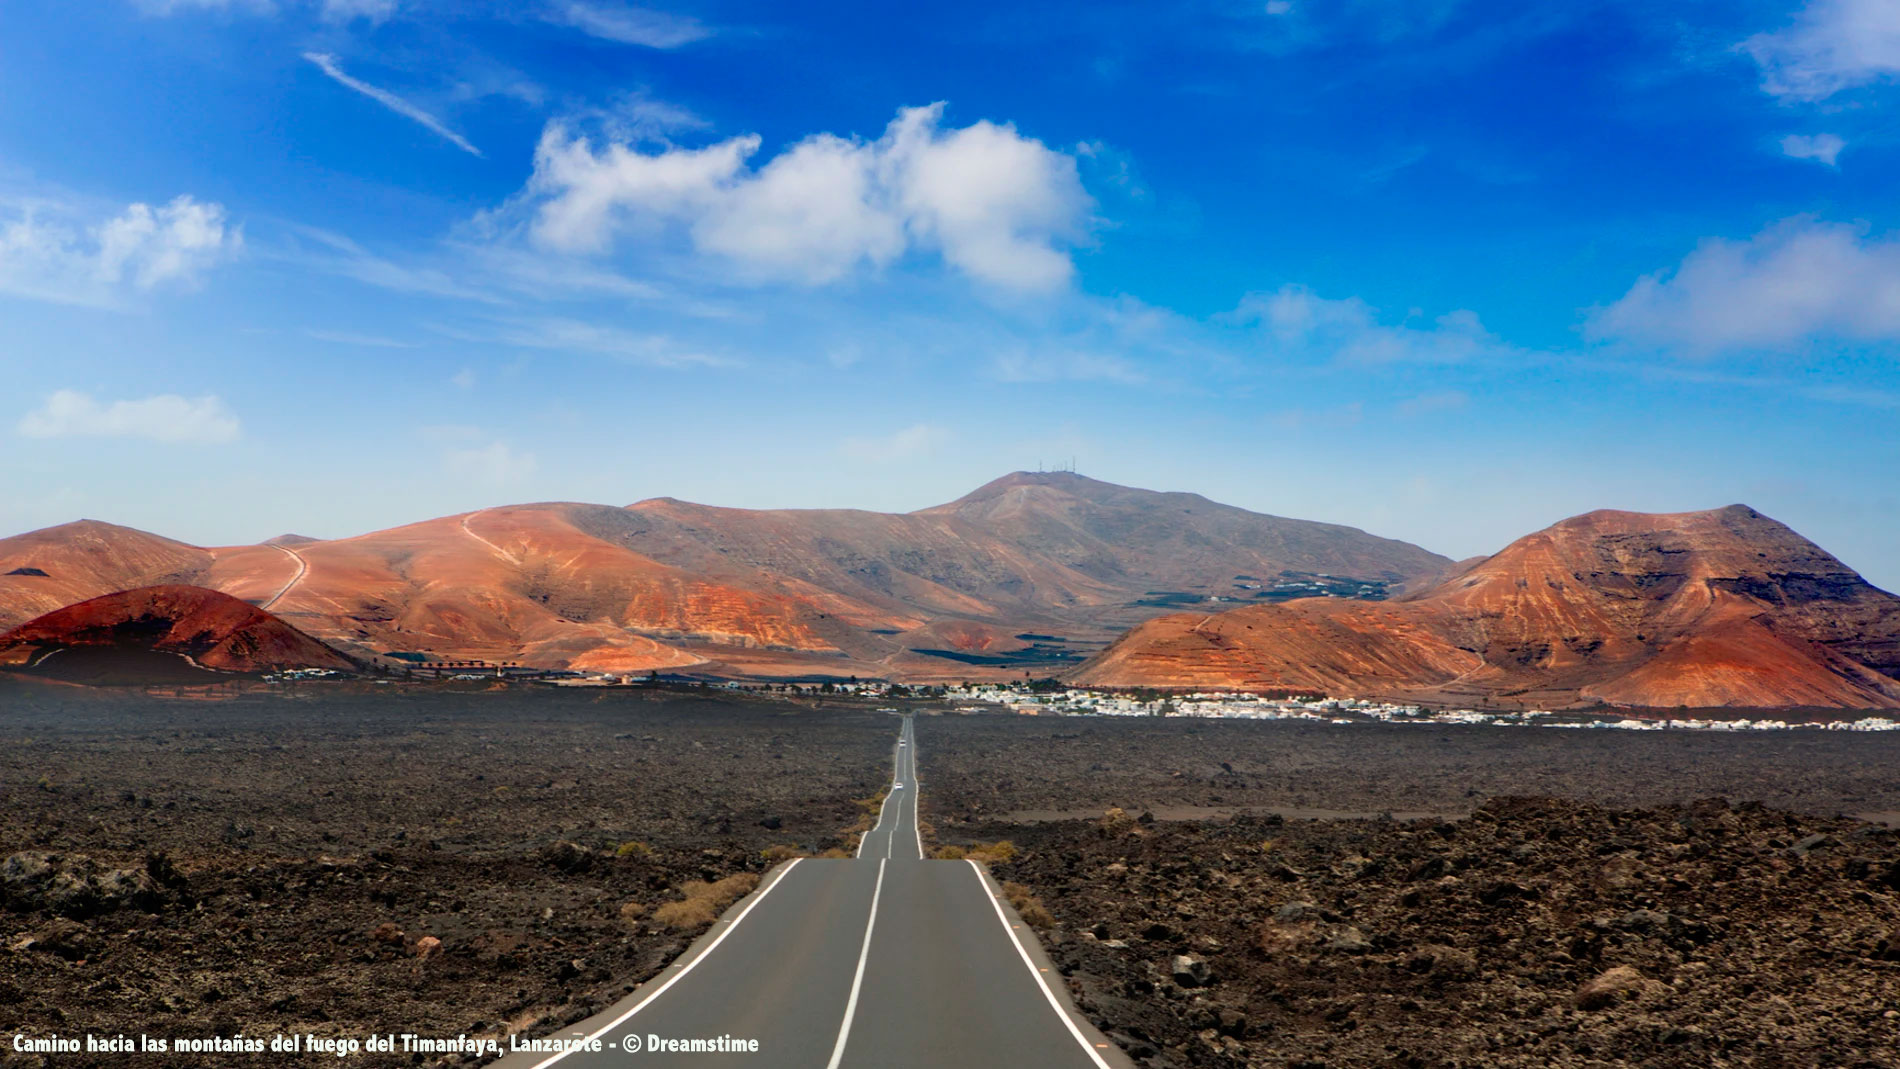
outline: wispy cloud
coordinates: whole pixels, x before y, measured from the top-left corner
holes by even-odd
[[[950,433],[943,428],[927,423],[919,423],[883,436],[846,438],[838,449],[845,456],[862,461],[883,462],[912,459],[935,452],[951,438]]]
[[[240,422],[217,396],[187,398],[170,393],[141,399],[103,402],[81,391],[61,390],[49,395],[40,407],[26,414],[17,425],[18,434],[34,438],[102,437],[138,438],[163,443],[215,444],[233,441],[240,435]]]
[[[416,343],[401,341],[380,336],[343,331],[320,329],[305,330],[306,336],[316,340],[348,345],[373,348],[408,349],[419,348]]]
[[[1756,60],[1762,71],[1762,88],[1772,95],[1799,101],[1818,101],[1845,90],[1900,76],[1900,7],[1891,0],[1812,0],[1784,30],[1752,36],[1736,47]]]
[[[1830,167],[1837,167],[1837,158],[1847,143],[1840,137],[1830,133],[1813,135],[1790,134],[1781,139],[1780,145],[1784,154],[1791,158],[1812,160]]]
[[[1132,361],[1112,353],[1057,349],[1053,351],[1020,350],[997,355],[991,364],[994,377],[1005,382],[1028,383],[1067,381],[1094,381],[1140,386],[1148,379]]]
[[[629,363],[658,367],[717,367],[733,365],[734,361],[686,346],[668,334],[642,332],[570,318],[549,317],[529,320],[497,320],[478,328],[437,325],[432,328],[444,336],[469,342],[500,344],[514,347],[605,356]]]
[[[445,449],[442,455],[443,466],[451,476],[494,485],[505,485],[522,481],[532,475],[538,466],[535,455],[515,448],[502,441],[493,441],[481,446]]]
[[[677,48],[712,36],[713,31],[694,18],[632,5],[568,0],[550,6],[546,17],[551,21],[570,26],[598,39],[665,50]]]
[[[463,136],[448,127],[432,115],[393,93],[350,76],[339,65],[335,56],[327,53],[306,52],[303,57],[317,66],[324,74],[340,84],[423,126],[472,155],[482,157],[483,153]]]
[[[1247,294],[1229,318],[1241,324],[1257,324],[1277,355],[1322,358],[1342,365],[1404,363],[1451,364],[1490,358],[1507,358],[1522,355],[1486,330],[1476,313],[1462,308],[1438,317],[1428,326],[1380,323],[1376,309],[1358,297],[1327,299],[1300,285],[1287,285],[1274,292]]]
[[[1461,390],[1444,390],[1424,394],[1401,401],[1395,407],[1395,411],[1401,416],[1411,417],[1449,412],[1465,408],[1469,403],[1469,396]]]

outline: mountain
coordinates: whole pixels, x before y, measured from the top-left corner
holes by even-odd
[[[158,584],[192,581],[206,570],[214,559],[206,550],[131,528],[90,520],[83,520],[0,540],[0,631],[53,610],[105,593]]]
[[[1177,606],[1282,597],[1318,582],[1374,597],[1442,574],[1451,562],[1417,547],[1344,527],[1256,514],[1189,495],[1129,489],[1067,473],[1015,473],[948,504],[903,515],[850,510],[744,510],[656,498],[624,507],[553,503],[498,507],[333,541],[274,540],[265,545],[200,549],[113,527],[127,545],[178,547],[166,564],[177,577],[260,604],[311,634],[360,656],[401,653],[614,671],[685,669],[751,675],[850,674],[923,680],[1048,671],[1076,663],[1134,623]],[[43,560],[75,578],[60,591],[72,600],[118,589],[137,568],[123,564],[86,577],[58,528],[0,541],[0,571]],[[32,615],[19,593],[44,579],[0,576],[0,622]]]
[[[160,585],[114,593],[71,605],[39,617],[0,636],[0,665],[90,680],[122,673],[143,678],[206,674],[211,671],[253,673],[277,669],[310,667],[348,670],[354,666],[340,654],[254,606],[214,590],[184,585]]]
[[[1876,588],[1800,534],[1744,505],[1668,515],[1599,511],[1568,519],[1465,566],[1434,587],[1381,604],[1309,598],[1215,614],[1171,615],[1143,623],[1073,674],[1079,683],[1112,686],[1284,688],[1465,705],[1499,704],[1559,707],[1597,703],[1653,707],[1900,707],[1900,599]]]

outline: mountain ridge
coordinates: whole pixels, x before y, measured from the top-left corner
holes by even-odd
[[[1075,680],[1098,685],[1234,686],[1307,688],[1445,703],[1579,705],[1900,707],[1900,598],[1880,590],[1810,540],[1744,504],[1662,515],[1597,509],[1529,534],[1430,587],[1379,605],[1300,600],[1196,618],[1169,616],[1145,622],[1077,670]]]
[[[262,545],[200,548],[117,527],[108,532],[39,532],[0,541],[0,625],[15,622],[57,595],[73,600],[132,585],[156,571],[264,604],[326,641],[361,657],[416,650],[452,659],[510,660],[539,666],[632,671],[681,669],[764,675],[849,674],[951,679],[1003,674],[1003,661],[1045,673],[1075,661],[1175,600],[1237,597],[1235,575],[1315,570],[1362,576],[1369,589],[1384,589],[1438,574],[1451,562],[1416,546],[1345,527],[1254,513],[1192,495],[1139,490],[1065,473],[1007,474],[952,502],[903,514],[846,509],[741,510],[656,496],[621,507],[565,501],[497,506],[327,541],[276,539]],[[29,550],[75,578],[33,594],[25,577],[4,575]],[[1009,636],[1028,632],[1059,635],[1060,641],[1011,650]],[[125,552],[85,554],[76,544],[124,541]]]

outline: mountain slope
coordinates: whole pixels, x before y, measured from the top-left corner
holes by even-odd
[[[180,658],[205,669],[234,672],[259,672],[282,668],[313,667],[347,670],[353,666],[346,658],[266,612],[217,591],[186,585],[159,585],[114,593],[61,608],[0,635],[0,665],[53,667],[53,656],[88,651],[134,657],[155,654]],[[61,657],[62,667],[78,658]]]
[[[498,507],[323,543],[281,538],[264,545],[200,550],[182,546],[178,565],[196,581],[264,605],[312,634],[361,655],[399,652],[626,671],[694,667],[736,674],[896,674],[909,679],[960,678],[1033,669],[1040,674],[1070,662],[1168,605],[1238,597],[1235,579],[1290,570],[1362,577],[1368,589],[1439,574],[1450,562],[1416,547],[1337,526],[1259,515],[1186,495],[1134,490],[1067,474],[1016,473],[946,505],[904,515],[848,510],[742,510],[653,498],[624,508],[568,503]],[[75,598],[112,591],[133,569],[119,566],[66,590]],[[11,559],[13,543],[60,544],[60,536],[44,532],[0,542],[0,563]]]
[[[52,610],[105,593],[156,584],[195,582],[211,564],[212,555],[202,549],[138,530],[91,520],[82,520],[0,540],[0,631]]]
[[[1874,588],[1842,563],[1784,525],[1740,505],[1712,511],[1670,514],[1600,511],[1572,518],[1519,540],[1430,589],[1381,605],[1308,599],[1208,616],[1169,616],[1139,626],[1075,674],[1077,681],[1100,685],[1281,687],[1473,704],[1488,702],[1556,706],[1602,701],[1628,705],[1900,707],[1900,599]]]

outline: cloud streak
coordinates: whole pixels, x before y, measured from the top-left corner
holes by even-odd
[[[167,444],[220,444],[238,439],[241,425],[218,396],[187,398],[170,393],[142,399],[102,402],[81,391],[61,390],[49,395],[40,407],[26,414],[18,423],[17,432],[25,437],[46,439],[80,437],[137,438]]]
[[[572,0],[552,7],[547,16],[550,21],[569,26],[598,39],[664,50],[674,49],[712,36],[712,30],[695,19],[636,6],[585,2]]]
[[[335,56],[327,53],[305,52],[304,58],[315,65],[328,77],[340,84],[423,126],[466,152],[479,158],[484,154],[464,137],[427,112],[393,93],[350,76],[339,65]]]

